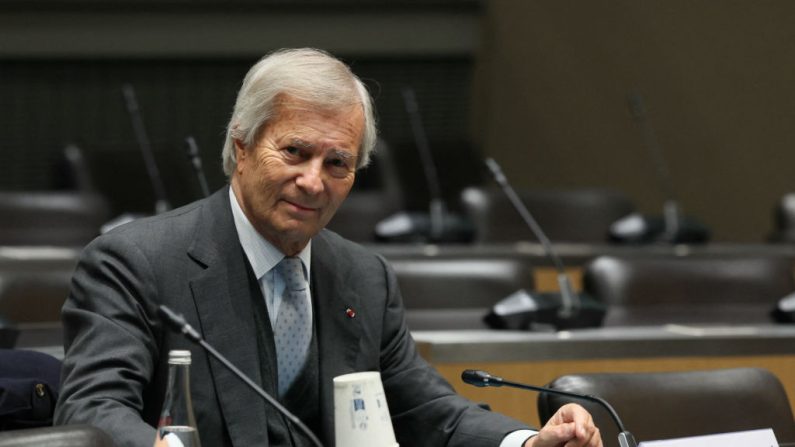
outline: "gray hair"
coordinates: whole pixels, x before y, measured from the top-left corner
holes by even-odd
[[[376,143],[377,130],[371,97],[361,80],[343,63],[324,51],[310,48],[278,50],[264,57],[249,70],[240,89],[229,124],[222,154],[223,168],[227,176],[231,176],[236,167],[235,140],[240,140],[245,147],[250,147],[256,140],[261,130],[274,116],[279,95],[286,95],[309,103],[327,111],[360,103],[364,112],[365,126],[357,163],[357,169],[367,165]]]

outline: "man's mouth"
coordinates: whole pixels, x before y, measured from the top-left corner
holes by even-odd
[[[313,207],[300,204],[290,200],[284,199],[282,200],[299,211],[307,212],[311,212],[315,211],[319,208],[317,207]]]

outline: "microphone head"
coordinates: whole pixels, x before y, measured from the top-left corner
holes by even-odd
[[[484,160],[485,163],[497,183],[501,185],[507,183],[507,179],[502,171],[500,166],[494,159],[489,157]]]
[[[183,316],[173,311],[165,305],[160,305],[158,308],[158,314],[166,324],[172,328],[175,332],[181,332],[187,323]]]
[[[166,306],[161,304],[158,308],[158,313],[166,324],[172,328],[176,332],[182,333],[185,336],[190,340],[200,344],[202,339],[201,334],[192,327],[181,314],[176,313]]]
[[[778,302],[772,313],[773,318],[780,323],[795,323],[795,293],[791,293],[778,301]]]
[[[461,377],[464,382],[471,385],[479,387],[485,387],[494,385],[498,385],[498,383],[502,379],[492,376],[487,372],[480,370],[468,370],[463,370]]]

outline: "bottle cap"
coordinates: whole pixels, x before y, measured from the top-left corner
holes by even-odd
[[[191,352],[187,350],[169,350],[169,355],[168,364],[184,364],[191,365]]]

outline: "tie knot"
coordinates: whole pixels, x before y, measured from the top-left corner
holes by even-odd
[[[302,262],[300,258],[296,257],[284,257],[276,267],[278,272],[281,276],[288,290],[295,291],[304,290],[306,287],[306,282]]]

